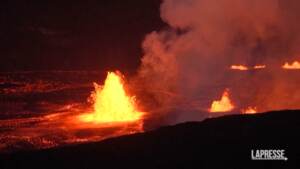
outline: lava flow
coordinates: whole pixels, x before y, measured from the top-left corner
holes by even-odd
[[[102,123],[125,122],[131,122],[136,121],[140,119],[143,113],[138,111],[136,105],[135,101],[135,97],[131,97],[126,94],[123,84],[123,80],[120,73],[108,72],[107,77],[105,81],[104,86],[101,86],[94,82],[95,91],[91,95],[92,101],[94,104],[94,112],[80,116],[80,118],[83,122]]]
[[[265,69],[266,67],[266,65],[256,65],[252,67],[248,67],[243,65],[231,65],[230,69],[235,70],[245,71],[255,69],[253,70],[261,69]]]
[[[284,69],[300,69],[300,62],[296,61],[295,61],[291,64],[290,65],[287,61],[282,67]]]
[[[0,134],[0,152],[8,151],[15,151],[21,149],[40,149],[54,147],[64,145],[84,142],[99,141],[108,138],[135,133],[139,132],[143,132],[143,113],[137,110],[136,102],[134,97],[127,95],[124,85],[124,82],[120,73],[108,72],[107,77],[103,86],[94,83],[95,90],[90,97],[94,106],[91,109],[87,104],[82,104],[71,106],[67,106],[67,109],[58,109],[44,116],[28,118],[23,118],[4,120],[0,120],[0,127],[3,131]]]
[[[232,65],[230,68],[234,70],[238,70],[243,71],[249,70],[247,69],[249,68],[243,65]]]
[[[265,69],[266,67],[266,65],[256,65],[252,68],[255,69]]]
[[[213,102],[209,111],[212,112],[228,112],[233,110],[234,108],[234,106],[232,102],[229,97],[229,91],[226,89],[223,93],[221,100],[217,100],[213,101]]]

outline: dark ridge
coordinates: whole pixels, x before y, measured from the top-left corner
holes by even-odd
[[[163,127],[159,129],[143,133],[109,139],[101,142],[92,143],[30,152],[20,152],[12,154],[2,154],[0,157],[0,169],[20,168],[55,169],[59,168],[68,169],[117,168],[159,169],[180,168],[193,168],[206,169],[216,168],[239,169],[249,168],[253,169],[262,168],[289,168],[294,169],[299,168],[300,158],[299,148],[300,114],[300,110],[287,110],[251,115],[232,115],[216,118],[207,119],[201,122],[189,122],[172,126]],[[251,160],[251,150],[257,150],[260,149],[284,149],[288,161],[255,161]]]

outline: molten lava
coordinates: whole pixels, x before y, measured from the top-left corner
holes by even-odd
[[[229,91],[226,89],[223,93],[221,100],[217,100],[213,101],[213,102],[209,111],[212,112],[228,112],[233,110],[234,108],[234,106],[232,102],[229,97]]]
[[[256,114],[257,112],[257,111],[256,107],[249,107],[243,110],[242,111],[243,114]]]
[[[94,112],[90,114],[86,114],[80,117],[82,120],[86,122],[100,123],[123,122],[131,122],[136,121],[140,119],[143,113],[138,111],[136,105],[134,96],[128,96],[125,91],[122,76],[120,73],[108,72],[107,77],[105,81],[104,86],[101,86],[94,82],[95,91],[91,95],[92,101],[94,104]]]
[[[266,67],[266,65],[256,65],[252,67],[248,67],[243,65],[232,65],[230,68],[230,69],[235,70],[245,71],[253,69],[265,69]]]
[[[266,65],[256,65],[252,68],[257,69],[265,69],[266,67]]]
[[[234,70],[239,70],[244,71],[248,70],[248,67],[247,67],[243,65],[232,65],[230,68]]]
[[[300,69],[300,62],[296,61],[295,61],[291,64],[290,65],[287,61],[282,67],[284,69]]]

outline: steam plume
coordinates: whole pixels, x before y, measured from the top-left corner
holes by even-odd
[[[292,108],[300,107],[299,89],[288,84],[296,84],[297,76],[293,74],[293,79],[282,78],[286,72],[281,73],[280,64],[286,61],[292,61],[300,58],[300,37],[299,33],[300,23],[300,2],[296,0],[164,0],[161,6],[161,17],[169,26],[168,28],[148,34],[143,43],[144,54],[138,76],[139,82],[143,87],[144,92],[148,93],[157,105],[165,109],[192,108],[196,110],[205,110],[209,101],[216,97],[227,87],[231,89],[236,101],[241,105],[254,104],[261,110]],[[258,64],[267,64],[269,69],[261,72],[253,72],[238,74],[226,69],[233,64],[241,64],[251,66]],[[280,97],[289,92],[289,101],[282,101]]]

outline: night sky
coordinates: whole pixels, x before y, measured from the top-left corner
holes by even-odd
[[[146,34],[152,31],[161,29],[164,25],[160,18],[159,13],[160,0],[129,0],[131,1],[118,0],[64,1],[66,2],[49,0],[37,1],[30,0],[22,1],[10,1],[0,1],[0,71],[44,70],[98,70],[117,69],[129,71],[135,70],[139,65],[142,54],[141,44]]]

